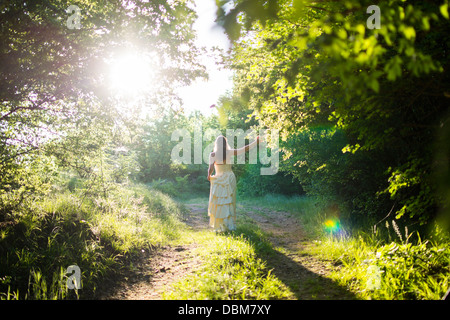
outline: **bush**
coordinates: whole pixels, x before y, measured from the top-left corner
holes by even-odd
[[[378,249],[374,258],[370,260],[370,263],[378,268],[382,274],[380,286],[378,290],[374,290],[371,296],[375,299],[441,299],[448,289],[450,268],[450,249],[446,246],[442,246],[426,241],[414,245],[410,243],[406,244],[391,243]]]
[[[242,175],[237,174],[237,190],[240,195],[249,197],[256,196],[262,196],[274,193],[288,195],[296,195],[303,194],[304,192],[301,185],[295,179],[292,175],[284,172],[278,172],[274,175],[261,175],[260,170],[263,166],[258,164],[246,164]]]

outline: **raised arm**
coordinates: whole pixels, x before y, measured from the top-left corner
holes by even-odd
[[[258,136],[255,141],[241,148],[237,149],[230,149],[233,153],[233,155],[239,155],[244,153],[252,149],[256,146],[260,139],[259,136]]]

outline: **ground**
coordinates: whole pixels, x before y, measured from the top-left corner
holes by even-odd
[[[292,292],[290,299],[356,299],[353,295],[343,288],[337,285],[327,277],[335,266],[331,262],[323,261],[307,253],[307,247],[313,245],[311,240],[307,238],[300,222],[289,213],[260,207],[238,205],[238,210],[247,223],[255,223],[265,234],[275,250],[269,255],[263,257],[272,273],[282,281]],[[178,245],[170,245],[159,248],[151,252],[142,252],[142,256],[133,262],[133,267],[120,275],[101,295],[101,299],[152,300],[160,300],[164,291],[169,289],[171,284],[190,274],[200,267],[202,262],[196,254],[194,249],[202,244],[194,242]],[[184,222],[190,226],[193,231],[209,231],[207,211],[207,204],[188,204],[188,212],[184,217]]]

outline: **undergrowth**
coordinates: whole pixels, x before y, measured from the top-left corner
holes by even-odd
[[[322,258],[333,260],[338,266],[332,273],[330,277],[341,285],[345,286],[362,299],[391,300],[440,300],[449,288],[450,276],[450,256],[449,239],[438,232],[428,240],[422,240],[419,235],[415,242],[402,241],[398,240],[385,243],[371,239],[363,235],[337,238],[333,237],[325,237],[321,240],[315,242],[316,244],[310,252]]]
[[[58,191],[9,213],[0,224],[0,299],[61,299],[94,298],[98,288],[104,280],[115,275],[116,271],[127,266],[126,260],[144,250],[150,250],[154,247],[188,241],[195,241],[202,244],[193,249],[203,264],[198,270],[175,283],[162,296],[166,299],[288,299],[292,293],[271,271],[262,258],[271,252],[270,243],[243,217],[238,221],[239,232],[223,234],[192,232],[182,222],[185,208],[168,195],[144,185],[116,186],[105,195],[83,193],[83,189],[72,188],[63,192]],[[346,287],[360,299],[440,299],[448,289],[450,280],[450,241],[448,235],[436,226],[435,231],[422,240],[420,233],[400,229],[395,221],[387,221],[384,230],[352,229],[339,221],[339,213],[336,208],[311,197],[268,195],[261,198],[243,198],[238,200],[238,204],[288,211],[302,223],[312,243],[301,252],[332,262],[335,268],[328,276],[339,285]],[[82,290],[68,290],[66,268],[71,265],[78,265],[81,271]],[[208,202],[204,196],[201,201]]]
[[[106,197],[98,195],[87,195],[81,190],[55,192],[29,206],[10,213],[0,227],[0,299],[60,299],[93,298],[100,283],[107,277],[113,277],[116,271],[126,265],[126,259],[143,250],[149,250],[153,247],[163,245],[179,237],[184,225],[180,221],[183,211],[182,207],[171,198],[159,191],[136,185],[136,186],[118,186],[109,192]],[[69,290],[67,284],[68,276],[65,271],[71,265],[78,265],[81,271],[81,290]]]

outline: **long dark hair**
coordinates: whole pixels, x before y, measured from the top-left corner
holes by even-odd
[[[227,152],[228,146],[227,139],[223,135],[219,135],[221,136],[218,136],[215,142],[214,148],[215,156],[216,159],[221,159],[222,163],[224,163],[226,159]]]

